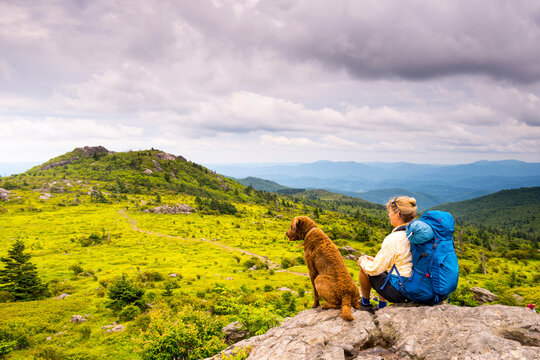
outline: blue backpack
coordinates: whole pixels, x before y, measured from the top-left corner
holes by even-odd
[[[425,304],[436,304],[446,299],[457,287],[459,272],[458,261],[453,242],[454,222],[452,215],[446,212],[433,210],[424,213],[420,219],[412,221],[407,227],[399,230],[405,230],[410,243],[412,256],[412,272],[410,278],[402,278],[394,265],[389,273],[385,283],[389,280],[403,295],[413,302]],[[394,271],[398,277],[391,276]]]

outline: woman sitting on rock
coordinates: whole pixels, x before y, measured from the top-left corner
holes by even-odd
[[[406,236],[405,227],[415,218],[417,208],[415,199],[407,196],[401,196],[393,199],[387,203],[388,215],[391,223],[394,228],[392,232],[384,239],[380,250],[375,258],[363,254],[358,260],[358,264],[360,268],[359,278],[361,294],[361,310],[374,311],[370,303],[370,291],[373,287],[379,295],[379,300],[378,309],[384,308],[387,304],[387,300],[393,303],[400,303],[409,301],[401,292],[397,290],[398,284],[398,277],[392,274],[386,283],[387,276],[393,265],[395,265],[401,276],[406,278],[410,277],[412,270],[412,258],[410,248],[410,243]]]

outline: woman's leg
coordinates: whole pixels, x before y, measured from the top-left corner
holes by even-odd
[[[362,297],[366,299],[370,299],[370,292],[372,287],[371,282],[368,275],[364,273],[363,269],[360,266],[359,277],[360,289]],[[378,293],[379,301],[386,301],[386,299]]]
[[[368,275],[364,272],[362,268],[360,266],[359,277],[360,289],[362,297],[366,299],[370,299],[370,292],[372,287]]]

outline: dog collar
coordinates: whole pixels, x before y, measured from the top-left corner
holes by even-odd
[[[315,227],[311,229],[306,234],[304,237],[304,240],[308,239],[307,238],[311,233],[312,232],[317,229],[319,228]]]

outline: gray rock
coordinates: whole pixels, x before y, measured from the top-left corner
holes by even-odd
[[[159,214],[191,214],[192,212],[196,212],[196,209],[195,209],[188,205],[184,204],[177,204],[173,205],[164,205],[150,209],[151,212]]]
[[[70,296],[70,294],[64,293],[62,293],[62,294],[55,298],[54,299],[58,300],[65,299],[65,298]]]
[[[52,197],[54,197],[49,193],[42,193],[44,194],[40,194],[39,199],[42,200],[47,200],[51,198]]]
[[[294,294],[298,294],[296,292],[291,289],[284,287],[279,287],[281,288],[277,288],[276,290],[281,291],[288,291]]]
[[[302,311],[296,316],[271,329],[265,334],[240,341],[222,352],[230,355],[235,348],[252,347],[248,360],[351,359],[355,360],[366,359],[428,359],[432,360],[453,359],[540,359],[540,324],[538,315],[524,308],[499,305],[486,305],[473,308],[442,304],[437,306],[393,305],[378,311],[373,315],[366,312],[352,309],[355,320],[347,322],[339,318],[340,310],[321,310],[320,308]],[[219,359],[219,354],[210,359]]]
[[[7,201],[8,201],[9,197],[9,193],[11,193],[7,190],[2,188],[0,188],[0,200]]]
[[[475,300],[482,304],[488,302],[498,301],[498,296],[492,293],[488,290],[480,287],[473,287],[469,289],[472,292],[474,300]]]
[[[228,344],[235,343],[241,340],[245,339],[248,334],[248,331],[244,329],[242,324],[240,322],[236,321],[236,322],[231,323],[222,329],[222,331],[225,335],[225,339]]]
[[[153,171],[149,169],[146,168],[143,172],[143,173],[148,174],[148,175],[153,173]]]
[[[178,275],[175,273],[171,273],[170,272],[169,277],[174,278],[176,278]]]
[[[117,325],[110,329],[111,332],[123,332],[125,328],[125,326],[123,325]]]
[[[346,246],[339,249],[342,251],[340,252],[349,254],[352,253],[358,253],[358,250],[355,249],[350,246]]]
[[[156,156],[158,159],[165,160],[174,160],[179,159],[183,161],[186,161],[186,159],[181,156],[176,156],[172,154],[161,152],[163,153],[157,153]]]
[[[88,321],[81,315],[73,315],[71,319],[70,320],[71,323],[82,323]]]
[[[347,254],[344,258],[344,259],[355,260],[355,261],[359,259],[358,258],[356,255],[350,254],[348,256]]]

